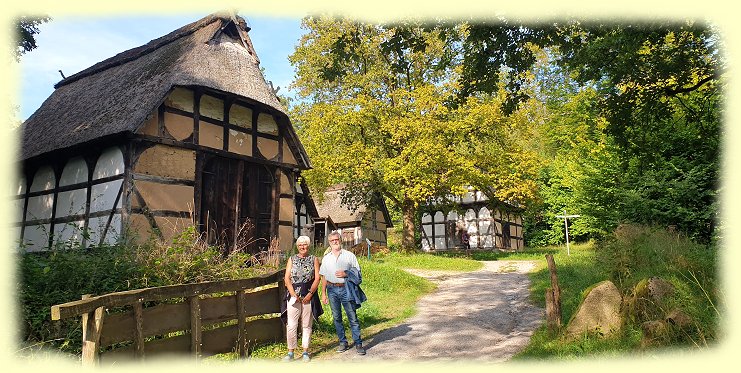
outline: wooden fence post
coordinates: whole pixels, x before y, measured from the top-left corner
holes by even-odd
[[[561,326],[561,307],[560,288],[558,284],[558,281],[555,262],[552,254],[546,254],[546,258],[550,275],[551,287],[547,289],[545,294],[546,304],[546,314],[547,326],[551,332],[556,332]]]
[[[282,275],[278,280],[278,304],[281,305],[286,295],[287,289],[285,285],[284,277]],[[286,326],[281,323],[281,329],[280,333],[282,341],[286,341],[287,337],[287,333]],[[319,296],[318,289],[313,296]]]
[[[104,316],[104,307],[97,307],[94,311],[88,312],[82,315],[83,342],[82,347],[82,361],[83,365],[96,365],[99,357],[98,351]],[[90,293],[82,296],[82,299],[86,299],[91,297]]]
[[[201,356],[202,348],[202,326],[201,313],[200,298],[197,294],[188,298],[190,309],[191,345],[191,352],[193,356],[197,358]]]
[[[244,358],[247,354],[246,343],[246,328],[245,297],[245,293],[244,289],[236,291],[237,307],[238,329],[238,353],[240,358]]]
[[[143,320],[143,299],[140,298],[132,305],[133,309],[133,313],[135,325],[135,340],[136,356],[140,359],[144,358],[144,343]]]

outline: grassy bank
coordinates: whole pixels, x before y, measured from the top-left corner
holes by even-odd
[[[691,348],[702,348],[713,345],[716,340],[718,320],[720,316],[716,262],[717,248],[699,245],[677,234],[661,229],[637,226],[622,226],[611,238],[599,243],[571,245],[571,255],[567,257],[565,248],[550,248],[532,251],[524,256],[520,254],[507,255],[499,258],[520,259],[537,252],[542,262],[537,271],[531,274],[532,286],[532,300],[541,307],[545,306],[544,294],[550,283],[549,273],[543,259],[544,253],[554,253],[562,299],[562,324],[567,325],[589,288],[596,283],[605,280],[611,280],[624,295],[630,295],[637,282],[650,277],[660,277],[673,285],[676,291],[666,302],[666,310],[679,307],[693,319],[691,325],[685,328],[671,328],[671,333],[662,340],[648,343],[641,326],[641,320],[627,320],[621,332],[609,337],[586,335],[571,340],[560,334],[552,335],[543,327],[536,332],[527,348],[516,356],[516,360],[549,359],[571,359],[588,356],[652,353],[668,347]]]

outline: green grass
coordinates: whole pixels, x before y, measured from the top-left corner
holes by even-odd
[[[483,265],[477,261],[478,259],[458,257],[447,257],[422,253],[408,254],[395,252],[382,256],[377,256],[374,260],[391,265],[398,268],[409,268],[418,269],[439,270],[466,271],[472,271],[480,269]]]
[[[694,325],[686,330],[678,331],[667,340],[659,344],[653,343],[643,344],[640,323],[628,320],[621,331],[609,337],[586,335],[574,340],[565,338],[562,333],[552,334],[543,326],[535,332],[529,345],[516,356],[514,360],[563,359],[567,360],[588,356],[613,356],[629,354],[639,354],[671,347],[688,348],[705,347],[712,344],[715,339],[719,313],[716,307],[718,300],[715,295],[717,270],[715,259],[717,248],[698,245],[687,239],[661,229],[638,226],[622,226],[612,238],[599,243],[571,245],[571,255],[567,257],[565,249],[548,248],[539,250],[541,254],[549,251],[554,253],[562,299],[562,325],[566,326],[586,294],[587,290],[600,281],[611,280],[624,295],[629,295],[637,282],[648,277],[660,277],[675,285],[675,295],[667,301],[667,309],[678,305],[694,319]],[[549,273],[543,258],[537,268],[531,275],[531,299],[542,308],[545,304],[544,295],[550,284]],[[509,256],[501,256],[497,259],[521,258],[520,253]]]

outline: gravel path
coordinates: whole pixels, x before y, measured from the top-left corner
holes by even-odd
[[[353,349],[341,354],[330,352],[325,359],[356,361],[370,360],[445,361],[461,360],[483,362],[498,362],[507,360],[526,346],[534,330],[540,326],[544,318],[544,310],[533,305],[528,299],[530,282],[526,274],[534,269],[534,262],[526,261],[488,261],[480,271],[468,272],[407,270],[412,273],[429,279],[438,283],[438,289],[420,299],[417,305],[419,312],[405,323],[382,331],[371,337],[363,336],[368,355],[358,356]]]

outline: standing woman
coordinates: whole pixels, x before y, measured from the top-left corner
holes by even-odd
[[[310,361],[310,356],[308,351],[312,328],[312,318],[317,318],[324,312],[316,293],[319,282],[319,261],[317,257],[309,254],[309,246],[310,238],[306,236],[299,236],[296,242],[298,253],[290,257],[286,266],[284,281],[287,289],[284,305],[286,310],[287,324],[286,328],[288,353],[283,361],[294,361],[294,350],[297,346],[297,328],[300,317],[302,326],[302,345],[303,351],[302,360],[306,362]]]

